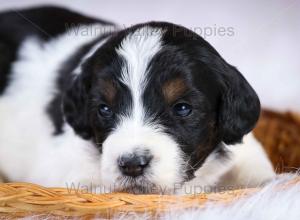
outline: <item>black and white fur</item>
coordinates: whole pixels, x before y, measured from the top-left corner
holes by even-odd
[[[124,191],[146,192],[151,185],[152,192],[160,193],[160,189],[166,189],[170,192],[185,185],[212,186],[226,186],[257,185],[275,176],[272,167],[260,145],[253,137],[251,133],[244,137],[254,127],[260,112],[259,100],[255,92],[236,68],[230,65],[202,38],[184,27],[164,22],[153,22],[141,24],[120,31],[113,23],[92,18],[64,9],[53,7],[40,7],[31,9],[2,12],[0,16],[0,172],[7,181],[23,181],[36,183],[48,186],[65,186],[72,183],[112,186],[111,190]],[[135,177],[126,176],[120,170],[119,159],[124,155],[136,155],[152,158],[142,175]],[[169,104],[166,99],[163,89],[166,84],[178,79],[184,86],[184,92]],[[66,27],[75,27],[108,29],[109,31],[82,36]],[[174,106],[179,103],[188,103],[192,108],[191,113],[184,117],[174,114]],[[99,106],[109,106],[111,115],[104,117],[99,112]]]

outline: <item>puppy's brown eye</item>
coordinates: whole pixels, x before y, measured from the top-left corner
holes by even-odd
[[[113,112],[111,108],[108,106],[104,104],[101,104],[99,107],[99,111],[98,109],[99,115],[101,115],[102,117],[109,118],[113,116]]]
[[[191,114],[192,110],[192,106],[186,103],[179,103],[175,105],[174,104],[173,110],[175,115],[183,117],[185,117]]]

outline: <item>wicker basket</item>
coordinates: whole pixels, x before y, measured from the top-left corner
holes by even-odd
[[[183,209],[196,206],[203,207],[209,202],[227,204],[258,191],[260,189],[247,189],[215,193],[183,196],[161,195],[135,195],[122,193],[102,194],[94,194],[70,192],[64,188],[48,188],[28,183],[6,183],[0,185],[0,218],[13,218],[26,216],[39,215],[39,217],[44,217],[50,214],[52,218],[80,216],[86,219],[96,216],[104,218],[109,218],[117,214],[131,212],[155,214],[160,214],[167,210]],[[255,131],[255,135],[264,145],[266,150],[278,172],[289,171],[294,169],[300,167],[300,118],[294,114],[290,113],[281,114],[269,111],[264,111]],[[300,178],[295,178],[290,184],[300,183]]]
[[[285,113],[279,113],[267,110],[262,112],[261,117],[254,131],[256,137],[263,145],[277,172],[278,173],[293,171],[295,171],[300,168],[300,115],[293,113],[289,112]]]

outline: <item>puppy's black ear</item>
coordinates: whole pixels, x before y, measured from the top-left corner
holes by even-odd
[[[223,138],[223,142],[227,144],[233,144],[241,141],[243,136],[249,132],[253,129],[259,117],[260,113],[260,102],[258,97],[256,93],[246,80],[236,68],[228,64],[222,59],[220,57],[219,62],[217,68],[219,73],[221,77],[221,90],[222,94],[220,107],[219,118],[219,125],[221,126]]]
[[[66,121],[72,126],[76,133],[85,139],[90,139],[92,135],[92,130],[89,122],[88,111],[88,90],[85,77],[80,74],[73,82],[72,84],[66,92],[63,99],[63,109]]]
[[[232,144],[240,142],[245,134],[251,131],[254,127],[260,115],[260,102],[256,93],[246,80],[236,68],[230,65],[223,59],[220,56],[217,52],[211,52],[208,57],[206,53],[205,62],[207,66],[216,77],[220,87],[221,97],[219,107],[219,114],[218,125],[222,141],[227,144]]]

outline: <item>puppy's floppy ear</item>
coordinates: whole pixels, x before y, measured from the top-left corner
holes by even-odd
[[[259,117],[260,111],[260,102],[258,97],[256,93],[246,80],[236,68],[226,63],[220,66],[220,74],[223,79],[222,86],[222,95],[219,116],[219,124],[222,128],[223,138],[223,142],[227,144],[233,144],[241,141],[242,137],[253,129]],[[224,60],[221,61],[225,62]]]
[[[221,58],[219,54],[212,52],[209,57],[206,57],[206,63],[209,63],[208,67],[216,76],[220,87],[221,97],[219,108],[219,116],[218,123],[221,134],[222,141],[227,144],[233,144],[241,141],[243,136],[253,129],[260,115],[260,102],[256,93],[239,71],[234,67],[228,64],[225,60]]]
[[[79,75],[73,82],[66,92],[63,99],[63,109],[66,121],[72,126],[76,133],[85,139],[90,139],[92,135],[92,130],[89,124],[88,109],[88,89],[87,80],[84,75]]]
[[[222,127],[223,133],[223,139],[224,143],[229,144],[233,144],[241,141],[242,137],[253,129],[259,117],[260,111],[260,104],[258,96],[246,80],[239,72],[237,69],[231,66],[228,66],[227,71],[224,75],[225,86],[223,94],[221,103],[219,123]]]

